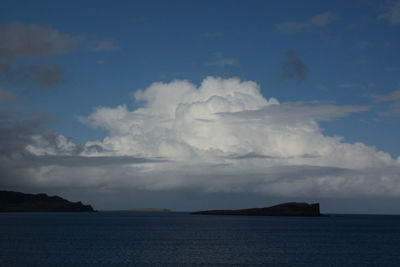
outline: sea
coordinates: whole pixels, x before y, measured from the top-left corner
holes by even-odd
[[[273,217],[206,215],[193,215],[183,212],[112,212],[72,213],[0,213],[0,266],[163,266],[400,266],[400,216],[378,215],[331,215],[319,217]]]

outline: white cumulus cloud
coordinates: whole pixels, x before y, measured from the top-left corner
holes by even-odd
[[[264,98],[256,82],[208,77],[198,86],[188,81],[179,80],[168,83],[154,83],[147,88],[134,93],[137,108],[130,110],[126,104],[115,107],[99,107],[89,116],[79,118],[85,124],[106,129],[109,133],[103,140],[94,140],[79,145],[72,139],[45,129],[41,125],[45,118],[26,117],[16,120],[6,114],[1,114],[0,133],[0,172],[4,178],[0,180],[2,188],[19,188],[34,192],[45,190],[79,191],[94,194],[112,192],[117,195],[121,192],[199,192],[205,196],[218,194],[222,192],[261,195],[274,197],[297,198],[400,197],[400,157],[395,159],[386,153],[361,143],[346,143],[339,137],[325,136],[318,121],[329,121],[352,113],[368,110],[365,106],[341,106],[332,104],[295,102],[281,103],[275,98]]]
[[[297,196],[311,195],[316,196],[352,196],[357,195],[400,196],[400,159],[394,159],[388,154],[361,143],[348,144],[339,137],[325,136],[317,121],[327,121],[356,112],[366,111],[369,107],[357,106],[339,106],[330,104],[306,103],[281,103],[274,98],[266,99],[261,93],[258,85],[251,81],[241,81],[235,78],[227,79],[207,77],[199,87],[187,81],[175,81],[168,83],[154,83],[144,90],[139,90],[134,94],[135,100],[141,107],[130,111],[125,104],[115,107],[100,107],[88,116],[79,119],[90,126],[105,128],[110,134],[103,140],[86,142],[81,154],[85,156],[153,158],[161,158],[161,162],[147,162],[143,164],[123,164],[115,168],[103,168],[96,166],[95,172],[98,179],[87,179],[87,183],[101,183],[111,187],[129,187],[148,190],[161,190],[183,188],[197,188],[207,192],[255,192],[278,196],[292,195]],[[58,179],[63,176],[59,168],[56,172]],[[90,170],[84,174],[90,176]],[[99,148],[93,152],[93,147]]]

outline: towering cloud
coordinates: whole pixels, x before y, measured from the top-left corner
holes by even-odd
[[[102,152],[95,151],[95,155],[149,157],[161,157],[169,161],[161,164],[148,165],[143,169],[138,169],[126,178],[125,182],[149,189],[189,187],[199,187],[207,191],[259,191],[274,195],[301,194],[328,195],[379,194],[399,195],[400,191],[399,170],[399,160],[395,160],[385,153],[359,143],[351,144],[342,142],[340,138],[324,136],[318,125],[319,120],[330,120],[354,112],[367,111],[368,107],[354,106],[321,105],[298,103],[280,103],[274,98],[266,99],[260,94],[258,84],[248,81],[242,82],[237,79],[224,79],[209,77],[198,87],[187,81],[176,81],[169,83],[155,83],[146,89],[135,92],[135,100],[142,104],[141,108],[131,111],[124,105],[113,108],[100,107],[88,117],[80,119],[86,124],[107,129],[111,134],[102,141],[88,142],[85,147],[99,146]],[[86,148],[84,153],[91,155]]]
[[[272,196],[317,196],[338,197],[361,196],[400,196],[400,159],[395,160],[390,155],[360,143],[345,143],[338,137],[325,136],[319,126],[318,121],[327,121],[356,112],[366,111],[369,107],[357,106],[339,106],[328,104],[280,103],[274,98],[266,99],[261,94],[256,82],[207,77],[199,87],[187,81],[175,81],[168,83],[154,83],[144,90],[137,91],[134,95],[139,108],[130,111],[125,104],[114,108],[100,107],[87,117],[80,117],[81,121],[93,127],[103,127],[110,133],[104,140],[90,141],[83,145],[77,145],[71,139],[52,133],[38,132],[16,140],[20,158],[24,159],[24,168],[13,168],[9,166],[7,174],[20,178],[7,180],[7,185],[15,184],[23,177],[24,183],[34,187],[44,186],[69,188],[78,186],[89,190],[108,191],[124,189],[139,190],[179,190],[193,189],[204,192],[255,192]],[[2,168],[15,157],[15,153],[2,158]]]

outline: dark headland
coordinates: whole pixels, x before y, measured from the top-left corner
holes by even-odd
[[[91,205],[85,205],[80,202],[71,202],[58,196],[49,196],[45,194],[29,194],[17,192],[9,191],[0,191],[0,212],[93,212],[94,210]]]
[[[319,203],[313,203],[313,204],[294,202],[287,202],[289,203],[284,203],[270,207],[260,208],[241,209],[235,210],[214,210],[200,211],[194,212],[191,214],[216,215],[241,215],[264,216],[321,216],[319,207]]]

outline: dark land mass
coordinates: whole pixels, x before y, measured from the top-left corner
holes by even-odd
[[[194,212],[191,214],[216,215],[241,215],[264,216],[322,216],[319,207],[319,203],[310,204],[306,203],[292,202],[288,202],[290,203],[285,203],[269,207],[263,208],[237,209],[239,210],[214,210],[200,211]]]
[[[49,196],[45,194],[29,194],[17,192],[9,191],[0,191],[0,212],[93,212],[94,210],[91,205],[85,205],[80,202],[71,202],[58,196]]]

